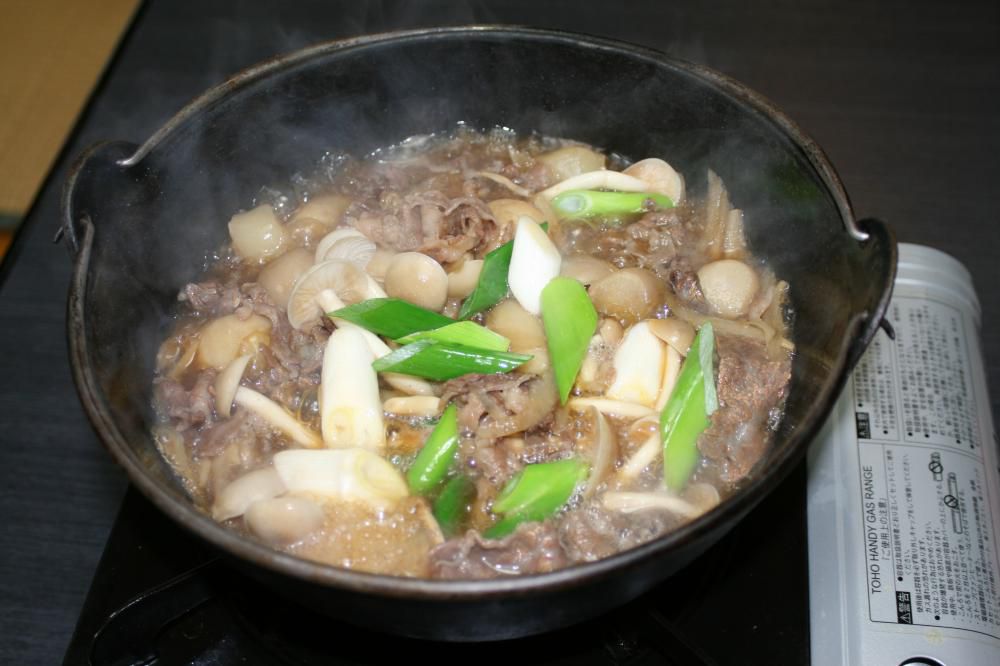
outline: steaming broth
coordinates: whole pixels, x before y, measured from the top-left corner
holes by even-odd
[[[630,165],[580,144],[496,131],[484,134],[462,131],[342,164],[307,200],[287,211],[266,204],[236,215],[228,222],[232,240],[200,282],[184,286],[176,325],[161,347],[155,381],[156,441],[198,505],[226,526],[301,557],[360,570],[407,576],[470,578],[542,572],[611,555],[676,529],[724,500],[763,457],[779,420],[791,368],[783,301],[786,285],[746,251],[740,210],[733,208],[721,180],[709,172],[706,196],[698,201],[686,196],[683,179],[666,163],[652,158]],[[436,331],[466,315],[455,339],[396,340],[407,332]],[[381,324],[363,314],[324,315],[358,302],[389,307]],[[390,363],[401,355],[444,356],[423,369]],[[471,355],[488,372],[447,375]]]

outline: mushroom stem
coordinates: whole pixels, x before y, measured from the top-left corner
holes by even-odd
[[[601,169],[580,174],[566,179],[544,190],[540,194],[544,199],[549,200],[562,193],[572,190],[586,190],[603,189],[624,192],[644,192],[649,191],[650,187],[648,183],[638,178],[615,171]]]
[[[214,384],[216,403],[216,410],[220,416],[227,418],[231,415],[232,405],[243,374],[252,356],[248,354],[235,359],[216,377]]]
[[[319,448],[322,444],[320,437],[288,413],[282,406],[263,395],[251,389],[241,386],[236,389],[235,403],[253,412],[267,421],[273,426],[296,442],[307,448]]]
[[[656,414],[654,410],[648,406],[630,402],[602,398],[584,397],[570,399],[567,403],[567,407],[572,410],[583,411],[591,407],[597,408],[601,413],[624,418],[640,418]]]
[[[666,510],[690,519],[695,518],[703,513],[702,509],[680,498],[663,493],[639,492],[613,492],[606,492],[602,497],[602,504],[607,509],[627,513],[633,513],[648,510]]]
[[[658,430],[654,435],[650,436],[621,468],[618,473],[621,478],[626,479],[635,479],[644,469],[657,460],[662,451],[662,439]]]

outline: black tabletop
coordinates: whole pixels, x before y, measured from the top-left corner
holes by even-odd
[[[86,145],[106,137],[141,142],[188,100],[242,68],[273,55],[328,39],[408,27],[478,23],[503,23],[554,27],[628,40],[719,69],[771,98],[825,148],[844,181],[858,213],[887,219],[902,241],[928,244],[952,254],[971,270],[983,304],[983,336],[994,419],[1000,414],[1000,306],[991,289],[1000,281],[1000,197],[1000,10],[996,2],[856,2],[760,0],[756,2],[654,1],[627,3],[523,0],[462,2],[254,1],[170,0],[145,4],[22,228],[0,272],[0,520],[0,664],[57,664],[65,649],[127,481],[98,443],[79,405],[68,368],[63,316],[71,263],[65,250],[50,243],[59,223],[58,194],[68,166]]]

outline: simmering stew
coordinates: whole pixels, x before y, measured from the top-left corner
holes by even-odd
[[[230,244],[216,252],[205,275],[182,289],[177,317],[159,350],[155,380],[155,440],[197,504],[228,527],[300,557],[364,571],[415,577],[478,578],[537,573],[606,557],[663,535],[718,505],[763,460],[782,413],[793,350],[788,334],[787,286],[747,250],[742,211],[734,207],[720,178],[710,171],[702,197],[689,197],[682,176],[658,156],[632,162],[568,140],[462,129],[446,136],[420,137],[360,160],[338,158],[297,197],[274,198],[229,219]]]

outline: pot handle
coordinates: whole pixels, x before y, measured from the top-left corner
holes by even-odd
[[[897,243],[891,228],[883,221],[873,218],[866,218],[856,221],[856,227],[864,235],[864,240],[859,240],[863,254],[862,260],[866,274],[875,277],[866,285],[867,289],[863,297],[861,314],[849,346],[847,356],[847,372],[852,371],[880,328],[884,330],[891,339],[895,338],[894,329],[885,317],[891,299],[897,268]]]
[[[106,141],[92,145],[74,162],[63,188],[61,201],[62,223],[54,238],[55,242],[64,241],[74,257],[79,255],[97,212],[102,204],[107,205],[97,193],[101,190],[107,191],[107,186],[97,187],[101,184],[121,177],[128,168],[124,163],[138,148],[137,144],[121,141]]]

